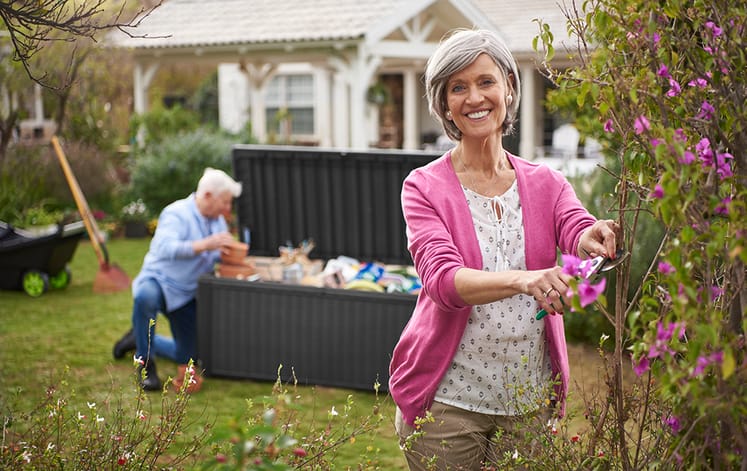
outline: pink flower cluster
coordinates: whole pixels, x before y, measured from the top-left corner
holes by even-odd
[[[733,176],[730,162],[733,160],[733,155],[727,152],[716,152],[712,149],[710,140],[706,137],[704,137],[696,144],[695,148],[699,159],[703,168],[713,167],[715,169],[721,180]]]
[[[677,322],[664,324],[660,320],[657,325],[657,334],[655,342],[650,346],[647,354],[640,359],[638,363],[634,365],[634,371],[636,375],[640,376],[650,369],[650,362],[652,359],[659,358],[676,353],[669,346],[671,340],[676,337],[679,340],[683,339],[685,334],[685,324]]]
[[[583,260],[576,256],[565,253],[562,257],[563,268],[562,266],[562,272],[572,276],[580,277],[581,281],[578,285],[578,292],[581,306],[585,307],[591,304],[601,295],[605,288],[606,284],[606,279],[602,277],[598,283],[593,283],[588,277],[593,267],[589,260]],[[573,292],[569,288],[568,296],[573,296]]]

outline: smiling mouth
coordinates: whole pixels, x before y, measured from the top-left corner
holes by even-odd
[[[482,110],[476,112],[468,113],[466,116],[471,119],[479,119],[484,117],[488,115],[489,111],[490,110]]]

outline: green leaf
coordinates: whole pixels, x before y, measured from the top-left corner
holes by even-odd
[[[733,375],[735,371],[736,366],[736,362],[734,357],[730,349],[725,349],[721,366],[722,374],[723,379],[727,379]]]

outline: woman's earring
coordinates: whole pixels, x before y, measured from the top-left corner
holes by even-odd
[[[508,95],[506,98],[506,103],[507,105],[511,105],[513,101],[513,99],[512,95]]]
[[[446,111],[445,116],[447,120],[451,120],[452,119],[452,115],[451,111]]]

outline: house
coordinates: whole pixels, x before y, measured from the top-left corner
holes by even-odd
[[[503,37],[519,62],[522,85],[522,101],[517,135],[508,138],[505,147],[528,158],[541,157],[552,142],[552,132],[561,123],[545,113],[542,101],[548,85],[537,69],[538,56],[531,44],[539,29],[536,18],[549,24],[558,39],[566,29],[566,19],[556,0],[356,0],[283,0],[282,5],[270,0],[167,0],[141,22],[131,38],[121,34],[115,37],[115,46],[130,49],[135,58],[134,93],[135,113],[148,110],[147,91],[152,79],[164,63],[191,61],[216,65],[219,76],[219,118],[221,127],[235,132],[251,121],[253,132],[260,142],[269,142],[279,134],[292,143],[358,149],[377,147],[420,149],[433,144],[441,133],[439,125],[428,113],[422,78],[425,63],[445,34],[456,28],[491,28]]]

